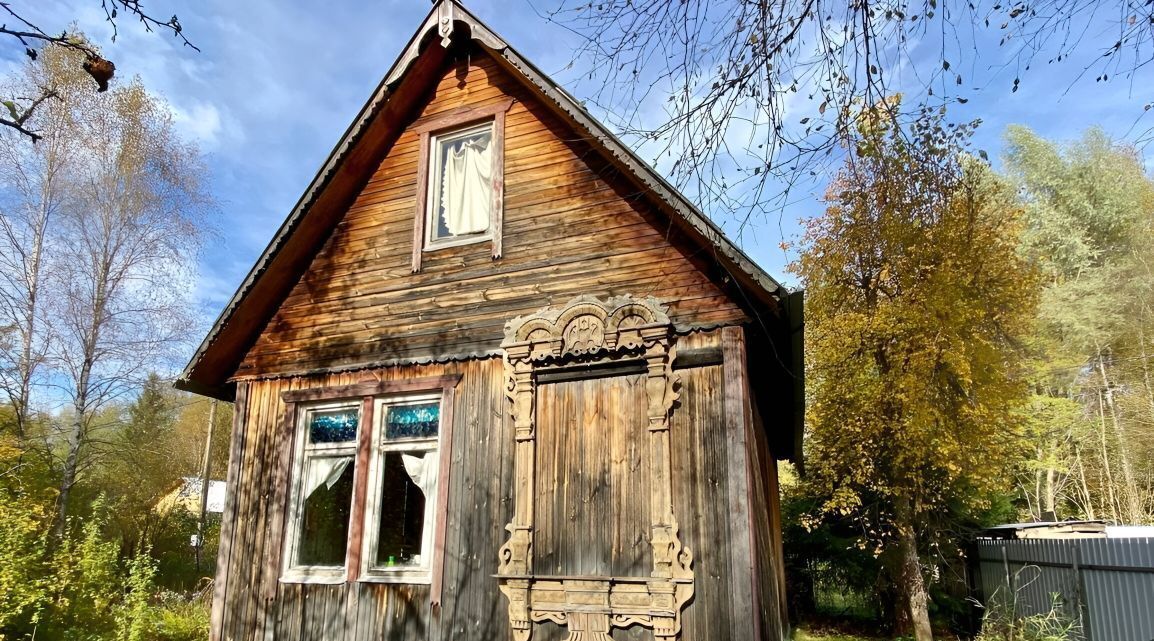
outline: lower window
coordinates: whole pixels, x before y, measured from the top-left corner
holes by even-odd
[[[366,537],[362,577],[428,582],[436,517],[436,501],[439,466],[440,398],[427,397],[378,401],[376,415],[381,418],[374,440],[374,454],[370,473],[371,499],[366,510]]]
[[[441,395],[423,395],[374,399],[371,404],[359,401],[305,406],[297,412],[296,444],[285,546],[284,581],[344,582],[350,574],[351,557],[361,559],[353,573],[363,580],[421,583],[430,581],[436,524],[441,430]],[[359,467],[367,465],[367,474],[357,474]],[[361,430],[370,430],[367,439]]]

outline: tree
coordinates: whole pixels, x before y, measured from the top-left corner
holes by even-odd
[[[810,480],[828,497],[823,512],[858,517],[870,545],[889,562],[892,584],[901,592],[905,621],[919,641],[930,639],[926,584],[919,564],[919,550],[941,534],[941,516],[952,505],[977,504],[1001,488],[1019,454],[1026,386],[1019,352],[1035,307],[1032,268],[1017,251],[1023,218],[1010,190],[983,165],[963,153],[973,126],[946,127],[943,110],[924,111],[907,132],[894,129],[888,106],[881,106],[859,118],[856,138],[847,144],[848,159],[830,188],[826,212],[808,223],[800,257],[793,267],[807,288],[807,377],[811,389],[808,417]]]
[[[80,123],[83,161],[75,175],[78,204],[61,219],[61,288],[54,313],[59,322],[57,347],[52,354],[67,384],[64,389],[73,407],[73,420],[65,435],[67,449],[62,468],[56,532],[63,532],[70,490],[75,483],[81,454],[93,430],[92,418],[101,407],[131,392],[157,363],[172,355],[190,325],[188,299],[194,255],[205,229],[204,210],[210,204],[200,181],[204,170],[197,150],[177,137],[168,111],[137,82],[115,89]]]
[[[1147,176],[1135,149],[1115,144],[1101,130],[1091,129],[1078,142],[1061,147],[1020,126],[1007,130],[1006,172],[1025,196],[1029,225],[1023,237],[1023,249],[1043,270],[1044,282],[1034,348],[1038,395],[1077,403],[1087,420],[1064,423],[1079,429],[1042,448],[1049,459],[1072,458],[1077,461],[1080,496],[1067,499],[1084,514],[1137,523],[1149,520],[1154,508],[1154,467],[1147,463],[1154,452],[1146,445],[1154,434],[1154,400],[1149,382],[1151,352],[1149,338],[1154,332],[1151,296],[1150,246],[1154,245],[1154,182]]]
[[[178,484],[181,477],[193,469],[184,453],[175,449],[174,427],[177,414],[178,394],[171,384],[155,374],[151,374],[144,380],[137,397],[126,409],[123,423],[107,436],[107,454],[99,470],[99,484],[110,500],[116,502],[117,510],[110,523],[117,526],[119,537],[126,547],[133,546],[142,541],[156,542],[156,529],[163,527],[163,516],[154,509],[158,500]]]
[[[77,165],[79,151],[73,134],[77,115],[91,108],[85,101],[91,92],[85,91],[86,79],[74,65],[75,57],[56,49],[45,52],[38,64],[25,66],[22,74],[5,88],[5,92],[20,92],[32,88],[52,85],[57,93],[69,95],[74,103],[67,108],[59,103],[48,104],[29,121],[48,138],[41,145],[28,146],[19,134],[0,134],[0,326],[11,328],[12,346],[0,353],[0,387],[14,410],[14,431],[18,439],[25,438],[30,417],[33,387],[48,355],[52,332],[46,315],[45,290],[49,289],[52,265],[51,254],[59,237],[52,232],[70,198],[69,173]]]
[[[0,259],[7,268],[0,284],[2,322],[14,328],[3,356],[5,390],[16,409],[18,426],[26,421],[31,387],[37,381],[53,395],[67,397],[71,411],[55,421],[68,423],[57,432],[43,435],[43,451],[58,457],[58,504],[55,534],[62,535],[72,489],[96,436],[117,424],[112,404],[131,396],[152,369],[163,365],[184,339],[190,316],[188,297],[195,255],[207,225],[203,215],[211,205],[202,185],[203,166],[196,149],[177,138],[168,109],[136,82],[114,87],[98,100],[95,88],[76,71],[81,52],[55,47],[33,61],[17,86],[33,88],[50,83],[64,99],[45,106],[34,118],[44,121],[44,139],[31,150],[14,134],[1,140],[9,165],[1,171],[0,200],[4,205],[0,238]]]
[[[697,0],[670,2],[663,0],[559,0],[547,16],[586,38],[574,58],[585,62],[596,87],[592,99],[622,132],[654,143],[658,156],[669,156],[674,176],[682,186],[695,188],[702,204],[717,204],[743,218],[788,200],[788,187],[811,172],[820,172],[844,136],[853,134],[855,115],[863,104],[884,103],[894,91],[904,91],[909,115],[922,106],[967,102],[971,94],[995,81],[1004,91],[1016,91],[1037,56],[1056,66],[1076,55],[1070,82],[1085,76],[1149,86],[1133,79],[1154,57],[1154,7],[1142,0],[1091,1],[1059,0],[1044,3],[923,0],[882,2]],[[1102,42],[1085,36],[1087,32],[1108,34]]]
[[[82,70],[96,83],[99,92],[106,91],[115,73],[115,65],[103,57],[99,49],[82,36],[63,29],[50,33],[27,18],[27,12],[13,7],[14,0],[2,0],[0,4],[0,15],[6,15],[14,21],[11,28],[8,23],[0,24],[0,34],[13,38],[25,47],[25,53],[34,62],[42,52],[35,47],[42,45],[64,49],[81,55],[73,58],[75,72]],[[63,98],[56,86],[46,82],[27,91],[10,94],[12,98],[0,101],[7,111],[6,117],[0,111],[0,126],[11,128],[35,142],[44,136],[30,120],[43,105]],[[135,19],[149,32],[158,29],[169,31],[186,46],[200,50],[187,39],[177,15],[163,21],[142,8],[140,0],[98,0],[106,21],[113,29],[112,41],[116,40],[119,22],[123,14]]]

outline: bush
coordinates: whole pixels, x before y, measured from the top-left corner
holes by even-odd
[[[164,592],[160,594],[154,607],[153,627],[150,641],[203,641],[209,637],[210,604],[211,600],[211,582],[205,589],[188,597],[172,592]]]
[[[45,576],[45,561],[47,554],[47,537],[42,525],[48,520],[49,514],[42,507],[13,493],[0,489],[0,639],[6,639],[10,630],[29,628],[49,602],[49,581]]]
[[[1077,622],[1069,620],[1062,612],[1061,604],[1056,594],[1048,612],[1019,617],[1015,615],[1016,594],[1014,599],[999,598],[1000,594],[996,593],[991,598],[983,617],[981,629],[973,641],[1068,641],[1074,638],[1078,627]]]
[[[79,528],[69,528],[67,535],[51,547],[46,528],[51,516],[33,502],[6,492],[0,492],[0,640],[39,639],[50,641],[202,641],[208,637],[209,617],[208,588],[187,596],[172,592],[157,592],[158,565],[147,544],[136,545],[136,553],[122,562],[120,543],[106,534],[109,509],[103,500],[96,501],[91,514]]]

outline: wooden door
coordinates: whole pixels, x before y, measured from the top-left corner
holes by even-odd
[[[652,549],[650,543],[650,476],[647,427],[647,398],[642,373],[539,384],[537,395],[537,460],[534,556],[535,575],[648,576],[652,569]]]

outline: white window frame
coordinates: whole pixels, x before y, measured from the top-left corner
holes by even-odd
[[[442,447],[444,406],[445,400],[444,394],[437,392],[375,398],[373,412],[373,430],[365,508],[359,580],[365,582],[431,584],[435,549],[435,537],[441,516],[438,512],[438,499],[444,472],[440,467]],[[421,563],[420,567],[406,566],[389,567],[374,565],[379,535],[380,508],[382,503],[381,486],[385,457],[389,452],[424,452],[438,462],[436,481],[425,499],[424,522],[421,550]],[[389,407],[417,404],[425,404],[436,401],[439,406],[437,436],[432,438],[416,438],[387,441],[385,437],[385,424]]]
[[[494,237],[494,229],[493,198],[489,202],[489,224],[487,230],[483,233],[442,238],[435,238],[439,223],[438,217],[440,206],[442,161],[441,144],[485,132],[489,133],[492,147],[490,154],[493,176],[499,171],[498,158],[495,147],[503,142],[498,140],[494,121],[491,119],[484,122],[476,123],[441,133],[430,135],[429,146],[430,151],[428,179],[426,187],[428,196],[425,217],[424,251],[433,251],[438,249],[489,241]]]
[[[286,533],[285,550],[281,580],[285,582],[336,584],[345,582],[348,568],[347,539],[346,534],[344,560],[340,566],[313,566],[297,565],[295,561],[299,550],[300,529],[305,499],[302,495],[306,460],[337,456],[351,456],[354,476],[356,471],[358,445],[364,417],[359,402],[350,400],[318,403],[301,406],[297,411],[289,516]],[[308,441],[309,422],[313,413],[349,409],[356,411],[358,416],[357,433],[353,440],[347,442],[310,445]],[[349,531],[353,525],[354,511],[350,505],[350,516]]]

